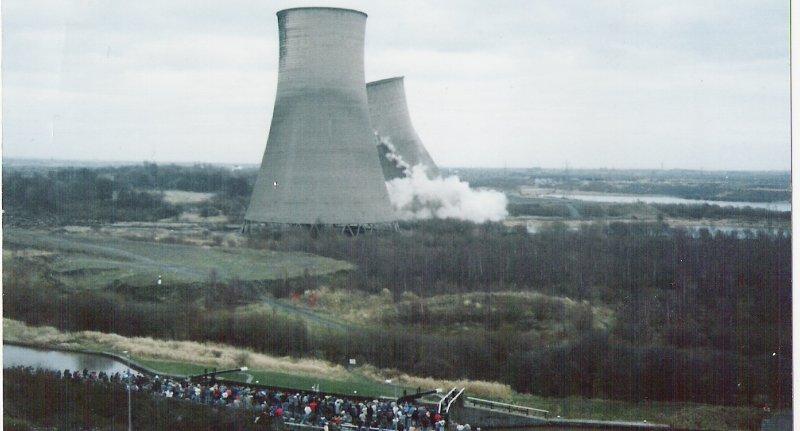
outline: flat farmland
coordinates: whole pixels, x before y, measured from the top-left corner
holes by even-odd
[[[6,268],[25,270],[25,266],[38,262],[49,269],[51,276],[70,288],[101,288],[117,283],[133,286],[152,286],[160,276],[163,284],[189,284],[209,281],[213,273],[216,279],[223,282],[234,279],[250,282],[292,278],[306,274],[313,276],[353,269],[352,265],[346,262],[298,252],[284,252],[233,247],[220,247],[174,244],[130,240],[87,233],[65,233],[57,231],[12,229],[4,231],[4,264]]]

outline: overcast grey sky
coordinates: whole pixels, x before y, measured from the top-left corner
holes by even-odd
[[[554,0],[500,1],[278,1],[256,0],[58,1],[3,0],[3,157],[149,161],[260,163],[274,102],[278,60],[276,11],[289,7],[319,5],[355,8],[367,12],[366,80],[405,75],[412,121],[435,161],[447,166],[570,167],[750,169],[786,169],[790,168],[788,42],[789,1],[576,1]]]

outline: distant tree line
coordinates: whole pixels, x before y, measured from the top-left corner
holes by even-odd
[[[198,192],[220,192],[226,195],[237,196],[250,196],[257,171],[253,169],[243,170],[236,170],[226,167],[207,165],[184,166],[171,164],[146,163],[139,165],[135,165],[116,167],[106,167],[96,169],[99,173],[112,176],[118,182],[137,188],[163,190],[180,190]]]
[[[215,193],[211,198],[196,205],[200,215],[205,217],[219,215],[224,215],[228,217],[231,223],[242,223],[256,177],[257,169],[233,169],[229,167],[206,165],[183,166],[179,165],[158,165],[154,163],[139,165],[100,169],[99,171],[112,176],[119,182],[143,189],[166,190],[180,190],[198,192]]]
[[[791,220],[791,212],[776,211],[749,207],[734,207],[709,204],[649,204],[641,202],[635,203],[602,203],[582,201],[566,201],[562,202],[546,200],[539,201],[517,202],[509,203],[507,209],[512,216],[528,216],[589,219],[620,218],[639,217],[649,213],[657,216],[696,220],[716,220],[729,219],[747,222],[785,222]],[[570,211],[570,205],[574,210]]]
[[[675,204],[652,204],[657,210],[666,216],[677,218],[698,219],[732,219],[746,221],[791,221],[791,212],[775,211],[750,207],[737,208],[708,204],[697,205]]]
[[[233,222],[241,222],[250,196],[255,178],[255,170],[235,171],[228,168],[202,165],[194,166],[160,165],[146,163],[141,165],[95,168],[68,168],[29,170],[14,170],[3,173],[3,199],[6,212],[5,222],[15,224],[53,224],[113,222],[120,221],[153,221],[178,215],[184,208],[164,202],[162,191],[177,190],[216,193],[208,200],[196,205],[201,215],[208,216],[221,214],[229,216]]]
[[[506,190],[517,189],[521,186],[539,185],[543,187],[564,190],[588,191],[608,193],[662,195],[691,199],[702,199],[724,201],[769,202],[791,200],[790,177],[789,172],[744,172],[669,170],[550,169],[497,169],[471,168],[467,169],[448,170],[448,174],[455,174],[477,187],[491,187]]]
[[[678,288],[696,288],[706,292],[726,294],[742,285],[758,287],[787,295],[791,272],[790,238],[773,236],[761,233],[749,240],[741,240],[733,233],[720,233],[693,239],[686,230],[670,228],[660,223],[629,223],[591,224],[574,231],[557,223],[535,235],[530,235],[522,228],[511,230],[500,224],[477,225],[466,222],[432,220],[409,226],[406,231],[348,238],[332,231],[322,233],[312,240],[305,234],[268,234],[251,238],[251,246],[307,252],[352,262],[360,268],[355,274],[357,286],[370,289],[370,279],[378,280],[371,287],[386,287],[395,292],[411,291],[420,294],[484,290],[490,285],[543,290],[582,299],[590,299],[597,296],[613,300],[638,289],[657,288],[668,292]]]
[[[136,190],[129,185],[121,184],[101,174],[97,170],[81,169],[64,169],[44,174],[27,175],[20,173],[3,174],[3,201],[6,212],[4,221],[13,224],[39,222],[56,224],[76,222],[152,221],[174,216],[179,213],[179,209],[165,202],[162,195],[148,191]]]
[[[548,217],[571,218],[571,214],[566,203],[556,202],[512,202],[507,205],[507,210],[511,216],[531,216]]]
[[[175,215],[180,209],[163,202],[158,192],[172,190],[214,193],[213,198],[195,205],[202,216],[225,215],[234,223],[242,222],[257,173],[255,168],[242,169],[210,165],[190,165],[146,163],[138,165],[91,168],[13,169],[3,174],[4,187],[3,194],[9,222],[24,220],[52,224],[84,222],[129,221],[150,221]],[[646,172],[609,171],[605,172],[579,171],[569,174],[537,170],[488,170],[472,169],[455,172],[473,182],[473,186],[483,186],[510,189],[532,184],[537,177],[553,179],[566,189],[635,194],[660,194],[689,198],[719,200],[763,201],[790,200],[785,175],[755,173],[748,175],[732,173],[694,177],[670,176],[670,172],[659,173],[658,181],[638,181]],[[630,216],[652,207],[665,216],[698,219],[734,218],[747,221],[788,220],[790,213],[706,205],[666,205],[616,204],[512,200],[508,207],[510,214],[567,218],[597,218]]]

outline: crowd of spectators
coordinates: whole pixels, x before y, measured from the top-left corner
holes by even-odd
[[[89,370],[73,371],[67,369],[57,374],[61,377],[76,380],[118,383],[128,385],[132,391],[145,391],[161,397],[180,399],[208,405],[251,410],[255,422],[271,428],[275,423],[296,424],[322,427],[326,430],[347,429],[362,431],[373,429],[396,431],[446,431],[448,422],[447,414],[403,398],[396,400],[387,399],[375,400],[354,399],[321,394],[316,392],[304,392],[273,390],[236,383],[220,381],[213,377],[192,381],[188,379],[180,380],[156,375],[152,378],[140,373],[97,373]],[[457,430],[470,431],[469,425],[459,425]]]

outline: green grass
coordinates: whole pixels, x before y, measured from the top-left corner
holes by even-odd
[[[8,248],[44,250],[55,253],[49,264],[55,277],[70,288],[101,288],[115,282],[136,286],[153,286],[160,275],[163,285],[207,282],[213,269],[221,282],[236,278],[243,281],[271,280],[296,277],[307,273],[314,276],[352,269],[350,263],[299,252],[281,252],[240,248],[210,247],[125,240],[120,238],[94,236],[90,234],[71,234],[15,229],[7,229],[4,233],[4,246]],[[14,266],[13,260],[6,260],[5,265]]]
[[[319,391],[377,397],[382,395],[387,396],[401,395],[403,388],[399,386],[396,390],[392,385],[375,382],[354,372],[349,379],[337,380],[320,377],[259,370],[249,370],[245,373],[227,373],[222,376],[229,381],[246,382],[247,374],[253,375],[252,382],[266,385],[304,390],[311,390],[312,386],[319,384]],[[134,358],[135,361],[161,373],[177,375],[194,375],[201,374],[206,370],[211,371],[213,367],[197,364],[169,361]]]

